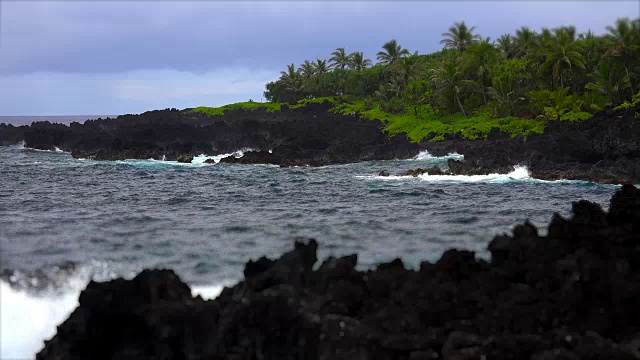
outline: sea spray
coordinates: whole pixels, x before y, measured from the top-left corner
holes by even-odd
[[[407,160],[415,160],[419,161],[430,160],[448,160],[446,159],[462,160],[464,159],[464,155],[459,154],[454,152],[455,153],[450,153],[444,156],[434,156],[426,150],[420,152],[413,158]]]
[[[80,293],[92,279],[98,281],[105,281],[117,277],[113,272],[98,269],[105,264],[94,265],[82,267],[60,283],[42,288],[35,277],[18,279],[9,277],[4,279],[0,279],[0,345],[0,359],[25,359],[34,358],[36,353],[42,349],[44,342],[55,335],[57,326],[67,319],[77,306]],[[205,299],[212,299],[218,296],[224,287],[233,283],[228,281],[218,285],[196,285],[191,288],[193,296],[200,296]],[[130,272],[123,277],[132,278],[136,273]],[[36,285],[39,289],[34,289],[29,285]]]
[[[531,178],[528,170],[525,166],[515,165],[514,170],[507,174],[496,174],[498,173],[483,175],[431,175],[427,173],[422,174],[416,177],[410,176],[356,176],[360,178],[390,181],[397,180],[411,180],[416,179],[424,181],[433,182],[477,183],[505,183],[512,182],[535,181],[543,181]]]

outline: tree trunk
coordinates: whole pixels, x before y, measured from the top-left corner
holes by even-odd
[[[467,118],[468,118],[465,112],[462,104],[457,94],[456,93],[455,97],[458,104],[462,112],[466,119]]]
[[[481,89],[483,97],[484,103],[486,106],[487,102],[486,94],[485,90],[482,78],[482,76],[480,80]]]
[[[633,87],[633,82],[632,84],[631,78],[629,74],[628,68],[627,68],[626,64],[624,65],[627,77],[629,80],[631,95],[632,98],[635,93]]]

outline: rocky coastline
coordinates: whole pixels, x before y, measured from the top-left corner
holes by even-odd
[[[498,133],[486,140],[476,140],[450,139],[439,142],[432,142],[424,145],[432,154],[440,156],[455,152],[465,155],[464,162],[454,161],[449,163],[449,172],[464,175],[473,175],[510,172],[516,164],[527,166],[532,177],[544,180],[554,180],[565,179],[617,184],[629,183],[640,184],[640,118],[636,118],[636,114],[640,113],[640,109],[619,110],[608,109],[597,114],[589,120],[574,123],[555,121],[549,121],[544,133],[524,139],[506,139]]]
[[[640,359],[640,220],[640,189],[625,184],[612,198],[607,213],[598,205],[584,200],[573,203],[573,215],[566,219],[556,214],[549,223],[547,235],[541,235],[536,227],[527,222],[514,228],[513,234],[496,236],[488,245],[491,260],[478,259],[473,252],[455,249],[447,250],[436,263],[422,262],[419,269],[406,269],[400,258],[367,271],[357,269],[357,255],[326,259],[318,263],[316,240],[296,242],[293,250],[274,260],[263,257],[246,263],[243,281],[223,291],[214,301],[192,296],[189,287],[171,270],[145,270],[131,280],[118,279],[103,283],[91,282],[80,295],[79,305],[37,355],[37,359],[404,359],[410,360],[431,359],[524,359],[539,360]]]
[[[44,122],[18,127],[0,125],[0,145],[24,141],[27,147],[45,150],[60,149],[69,152],[75,157],[102,160],[144,159],[152,158],[190,162],[193,157],[202,154],[214,155],[234,152],[243,149],[253,149],[240,158],[230,156],[223,159],[222,163],[271,164],[282,166],[318,166],[374,160],[409,159],[425,149],[437,157],[455,152],[464,155],[464,161],[450,161],[447,168],[438,170],[443,174],[474,175],[511,172],[514,165],[526,166],[533,177],[545,180],[582,180],[603,183],[640,183],[640,120],[635,117],[640,109],[631,108],[616,111],[610,108],[598,113],[591,119],[581,122],[549,121],[543,134],[514,138],[495,129],[486,139],[474,140],[463,139],[460,134],[453,134],[440,141],[429,141],[430,137],[418,144],[410,142],[406,136],[401,134],[389,137],[382,132],[383,122],[361,119],[357,114],[345,115],[332,113],[330,103],[313,103],[295,109],[284,106],[277,113],[264,110],[230,110],[219,116],[211,116],[189,110],[168,109],[148,112],[138,115],[124,115],[114,119],[89,120],[83,124],[73,123],[69,126]]]

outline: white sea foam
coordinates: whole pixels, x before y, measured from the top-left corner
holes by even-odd
[[[56,146],[55,145],[54,150],[48,150],[32,148],[26,147],[26,144],[24,140],[15,147],[19,150],[24,150],[40,152],[60,153],[68,153]]]
[[[78,304],[78,296],[85,283],[79,281],[63,293],[51,293],[31,294],[26,291],[16,290],[3,280],[0,280],[0,345],[0,359],[25,359],[32,358],[42,348],[44,340],[52,337],[55,333],[57,325],[64,321]]]
[[[420,152],[413,158],[408,160],[422,160],[447,159],[451,159],[460,160],[464,159],[464,155],[456,153],[450,153],[444,156],[434,156],[426,150]]]
[[[173,160],[167,161],[164,154],[162,160],[148,159],[129,159],[117,161],[115,163],[134,165],[166,165],[173,166],[196,167],[200,167],[209,165],[213,165],[210,163],[206,163],[207,160],[213,160],[216,164],[226,157],[233,156],[237,158],[243,157],[245,153],[255,151],[254,149],[248,148],[243,148],[232,153],[228,153],[215,155],[210,155],[202,154],[193,157],[192,163],[184,163]]]
[[[380,180],[390,181],[407,180],[416,180],[432,182],[443,182],[466,183],[504,183],[522,181],[542,181],[530,177],[528,169],[525,166],[515,165],[514,170],[507,174],[470,175],[430,175],[427,173],[415,177],[409,176],[357,176],[360,178]]]
[[[470,175],[430,175],[426,173],[418,176],[421,180],[439,182],[470,182],[474,183],[478,182],[497,183],[503,183],[517,181],[522,181],[531,180],[528,169],[525,166],[515,165],[514,170],[507,174]]]
[[[203,299],[207,300],[214,299],[221,293],[225,285],[218,285],[206,286],[198,285],[191,287],[192,295],[195,296],[200,295]]]
[[[58,325],[64,321],[78,305],[79,294],[86,286],[90,280],[103,281],[116,277],[115,273],[111,272],[105,264],[98,263],[80,268],[64,279],[56,279],[56,285],[37,290],[29,287],[38,285],[34,278],[22,278],[0,279],[0,359],[25,359],[34,358],[36,353],[42,349],[44,341],[54,336]],[[202,286],[192,286],[192,294],[201,296],[205,299],[212,299],[218,296],[225,285],[229,285],[232,282],[224,282],[220,285]],[[134,277],[135,272],[127,272],[126,278]],[[10,285],[9,281],[13,282],[15,286]]]
[[[0,345],[0,359],[21,359],[34,358],[35,354],[42,348],[44,340],[50,338],[55,334],[56,326],[65,320],[78,304],[78,297],[81,290],[86,286],[90,279],[101,280],[106,280],[116,276],[105,262],[93,262],[68,272],[62,271],[50,275],[47,286],[43,286],[42,279],[18,274],[12,276],[8,279],[0,279]]]

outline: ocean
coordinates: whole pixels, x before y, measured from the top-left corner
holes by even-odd
[[[486,246],[493,236],[510,231],[513,226],[527,219],[539,226],[542,233],[554,212],[569,216],[572,201],[587,199],[608,207],[608,201],[618,187],[577,181],[542,181],[530,178],[526,168],[514,165],[514,170],[508,175],[460,176],[381,177],[377,174],[384,169],[394,174],[415,167],[445,166],[448,158],[462,158],[457,154],[436,158],[425,152],[410,160],[378,161],[313,168],[282,168],[264,165],[204,164],[205,156],[197,157],[192,164],[153,160],[101,161],[75,159],[61,151],[38,151],[17,145],[0,147],[0,359],[32,358],[77,304],[78,295],[90,279],[105,280],[120,276],[130,277],[146,267],[171,268],[199,294],[213,298],[223,287],[241,279],[244,264],[263,255],[274,257],[290,249],[295,239],[314,238],[320,243],[320,258],[358,253],[360,267],[366,269],[399,256],[408,267],[417,268],[422,260],[436,261],[446,249],[454,247],[473,250],[481,257],[488,257]]]

